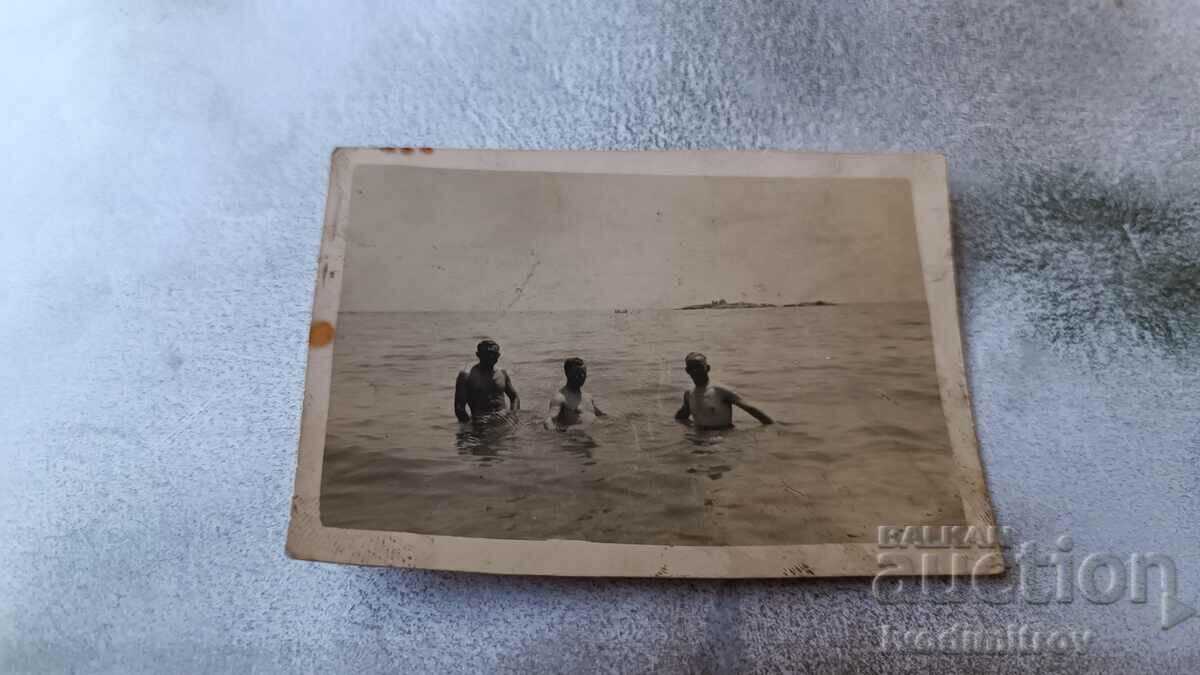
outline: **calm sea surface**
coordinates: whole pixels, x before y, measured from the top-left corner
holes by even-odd
[[[963,524],[937,386],[925,304],[874,304],[825,307],[682,311],[457,313],[453,312],[341,313],[338,322],[322,489],[322,522],[331,526],[463,536],[521,539],[563,538],[605,542],[689,545],[766,545],[872,541],[878,524]],[[486,336],[501,343],[502,361],[522,396],[518,422],[508,425],[459,424],[453,413],[454,382],[459,369],[472,364],[475,344]],[[683,355],[694,350],[708,354],[714,381],[731,387],[782,423],[765,427],[735,409],[735,430],[699,432],[672,420],[690,381],[683,370]],[[586,390],[609,415],[587,428],[560,433],[541,428],[550,396],[563,384],[562,359],[581,356],[590,366]]]

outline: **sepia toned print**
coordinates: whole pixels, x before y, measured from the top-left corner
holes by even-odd
[[[870,575],[879,569],[872,551],[879,526],[991,525],[962,377],[942,160],[925,156],[856,157],[757,153],[524,153],[437,151],[408,155],[361,149],[337,154],[313,320],[334,328],[328,345],[312,347],[290,551],[299,558],[515,573],[692,576]],[[948,383],[959,398],[942,406]],[[922,255],[946,257],[923,266]]]

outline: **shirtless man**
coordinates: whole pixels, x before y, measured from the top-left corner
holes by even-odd
[[[486,339],[478,343],[476,353],[479,363],[469,368],[464,368],[457,376],[455,391],[454,408],[456,416],[461,422],[465,422],[507,412],[510,401],[512,412],[520,409],[520,399],[506,370],[494,368],[500,357],[500,346],[494,341]]]
[[[763,411],[744,400],[734,391],[726,387],[710,382],[709,373],[710,367],[705,356],[697,352],[691,352],[685,358],[685,370],[695,384],[695,389],[684,392],[682,406],[676,414],[674,419],[686,423],[691,418],[696,426],[702,428],[728,428],[733,426],[732,417],[732,406],[736,406],[744,410],[764,425],[773,424],[774,420]]]
[[[549,416],[544,423],[545,428],[551,430],[581,424],[591,423],[595,417],[607,415],[596,405],[592,395],[583,393],[581,389],[587,379],[587,369],[583,360],[577,357],[564,360],[564,371],[568,382],[552,398],[549,404]]]

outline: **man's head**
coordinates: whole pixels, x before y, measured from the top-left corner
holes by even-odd
[[[489,367],[494,366],[498,361],[500,357],[500,347],[494,340],[486,339],[478,343],[476,355],[478,356],[480,364]]]
[[[685,370],[697,385],[707,382],[710,368],[706,356],[698,352],[690,352],[685,358]]]
[[[580,357],[573,357],[565,360],[563,365],[567,380],[568,385],[577,388],[582,387],[586,380],[587,376],[587,368],[585,363]]]

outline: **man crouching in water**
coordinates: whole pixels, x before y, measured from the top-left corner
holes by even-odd
[[[508,411],[510,402],[513,413],[520,409],[520,399],[507,372],[503,369],[496,369],[495,366],[500,357],[500,346],[494,341],[486,339],[478,343],[476,354],[479,360],[478,364],[459,372],[456,382],[454,404],[455,414],[459,421],[466,422],[492,416],[502,415]]]
[[[682,406],[676,414],[674,419],[686,423],[691,417],[696,427],[710,429],[732,427],[732,406],[736,406],[744,410],[764,425],[774,424],[774,420],[763,411],[744,400],[734,391],[726,387],[710,382],[709,373],[710,367],[705,356],[697,352],[691,352],[685,358],[685,370],[695,384],[695,389],[684,392]]]
[[[564,371],[568,382],[552,398],[549,404],[549,417],[543,422],[547,430],[560,429],[579,424],[589,424],[596,417],[607,415],[596,405],[592,396],[581,391],[587,377],[587,369],[583,359],[576,357],[564,360]]]

